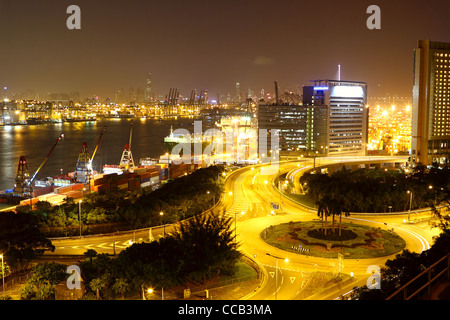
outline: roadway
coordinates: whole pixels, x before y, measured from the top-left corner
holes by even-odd
[[[287,173],[293,181],[297,181],[302,173],[314,164],[310,159],[281,163],[277,172],[268,172],[268,165],[260,165],[239,169],[228,175],[225,184],[225,190],[219,205],[214,209],[228,215],[235,220],[237,240],[240,245],[239,250],[251,258],[259,265],[264,276],[259,290],[245,298],[255,300],[275,299],[284,300],[301,299],[303,290],[315,280],[318,273],[338,274],[338,259],[319,258],[281,250],[269,245],[261,239],[261,234],[268,226],[294,221],[309,221],[317,218],[317,213],[281,195],[272,183],[278,174]],[[56,248],[52,255],[81,255],[89,249],[93,249],[100,253],[115,254],[126,248],[135,242],[145,242],[156,239],[173,230],[173,225],[108,235],[65,238],[53,238],[52,242]],[[420,252],[429,248],[437,231],[429,227],[427,222],[415,224],[404,224],[406,215],[379,216],[371,215],[353,215],[342,220],[394,230],[406,241],[406,248],[414,252]],[[365,285],[368,277],[367,268],[372,265],[383,266],[387,259],[393,259],[395,255],[369,259],[344,259],[341,272],[346,280],[327,291],[313,295],[310,299],[334,299],[351,291],[353,287]],[[319,164],[345,162],[345,158],[334,159],[330,158],[321,158]],[[281,206],[281,214],[271,207],[271,202],[278,202]],[[351,161],[366,162],[367,158],[356,159],[352,156]]]
[[[317,277],[316,270],[322,273],[335,274],[339,272],[337,259],[319,258],[281,250],[269,245],[261,239],[261,234],[268,226],[295,221],[309,221],[318,218],[316,212],[300,205],[283,196],[276,190],[273,182],[278,173],[297,172],[290,178],[297,182],[302,172],[314,165],[311,160],[281,163],[276,175],[264,175],[265,167],[238,170],[234,175],[236,184],[232,185],[233,199],[228,199],[232,204],[227,211],[229,215],[236,218],[236,232],[241,251],[256,261],[260,266],[265,276],[261,289],[247,298],[260,300],[269,299],[291,300],[300,298],[303,288]],[[405,240],[407,249],[414,252],[420,252],[429,248],[432,242],[432,238],[438,233],[437,229],[430,229],[427,222],[415,224],[405,224],[406,215],[399,215],[384,216],[371,215],[351,216],[342,220],[388,229],[392,229]],[[388,259],[394,259],[395,255],[378,258],[364,259],[343,259],[340,272],[345,281],[323,294],[313,295],[314,299],[334,299],[351,291],[353,287],[364,285],[370,275],[367,271],[369,266],[377,266],[382,267]],[[352,159],[321,159],[321,165],[343,161],[360,162],[368,161],[368,158]],[[281,213],[275,213],[270,202],[276,202],[281,205]],[[232,211],[242,207],[245,200],[248,204],[248,209],[244,213]]]

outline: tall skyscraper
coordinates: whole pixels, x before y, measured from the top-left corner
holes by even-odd
[[[279,151],[285,153],[298,152],[317,152],[321,155],[331,156],[336,155],[365,155],[368,141],[368,111],[366,107],[367,97],[367,84],[362,82],[330,80],[315,80],[313,86],[303,86],[303,100],[301,104],[279,102],[274,104],[259,102],[258,107],[258,129],[279,129]],[[257,137],[270,141],[270,135]]]
[[[304,87],[303,94],[303,106],[310,106],[310,113],[308,117],[309,133],[310,139],[309,144],[309,148],[323,154],[330,156],[337,155],[365,155],[368,141],[368,109],[366,108],[367,100],[367,84],[363,82],[331,80],[314,80],[314,86],[310,86]]]
[[[147,103],[152,101],[152,86],[151,73],[148,73],[147,76],[146,81],[146,85],[144,101]]]
[[[241,103],[242,99],[240,87],[240,83],[236,83],[235,86],[235,102],[237,103]]]
[[[450,138],[450,43],[436,42],[428,40],[419,40],[417,48],[414,50],[413,83],[412,126],[411,153],[411,160],[413,164],[421,163],[425,165],[430,165],[434,161],[441,163],[448,161],[450,152],[449,148]]]

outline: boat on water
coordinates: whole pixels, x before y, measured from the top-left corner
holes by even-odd
[[[92,122],[90,121],[94,122],[98,120],[95,118],[65,118],[61,121],[64,122]]]
[[[29,125],[34,125],[47,124],[60,123],[63,121],[59,120],[48,119],[38,118],[29,118],[27,119],[26,120],[26,124]]]

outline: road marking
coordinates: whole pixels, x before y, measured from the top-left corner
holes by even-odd
[[[290,282],[293,284],[296,279],[296,277],[290,277]]]
[[[430,248],[430,245],[426,239],[422,236],[412,231],[410,231],[398,226],[396,226],[396,228],[408,233],[409,233],[414,236],[421,242],[422,246],[422,251],[424,251]],[[383,224],[384,226],[384,223],[376,221],[358,218],[347,218],[350,219],[364,221],[372,223]]]
[[[275,272],[269,272],[269,273],[271,276],[273,278],[275,274]]]

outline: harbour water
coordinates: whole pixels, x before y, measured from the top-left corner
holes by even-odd
[[[102,128],[106,125],[106,131],[102,138],[93,162],[93,170],[100,172],[104,164],[119,164],[125,144],[129,143],[129,137],[131,122],[133,122],[131,149],[135,163],[139,165],[139,159],[146,157],[156,158],[168,151],[163,142],[164,137],[170,134],[170,129],[184,128],[193,133],[193,119],[183,118],[159,121],[154,119],[99,119],[95,122],[79,122],[55,124],[20,126],[8,126],[0,127],[0,190],[13,188],[20,156],[26,156],[30,176],[34,173],[45,159],[62,132],[65,137],[58,143],[42,169],[41,169],[35,179],[40,179],[50,176],[55,176],[62,173],[66,174],[74,171],[82,144],[87,141],[89,153],[92,154],[99,139]]]

